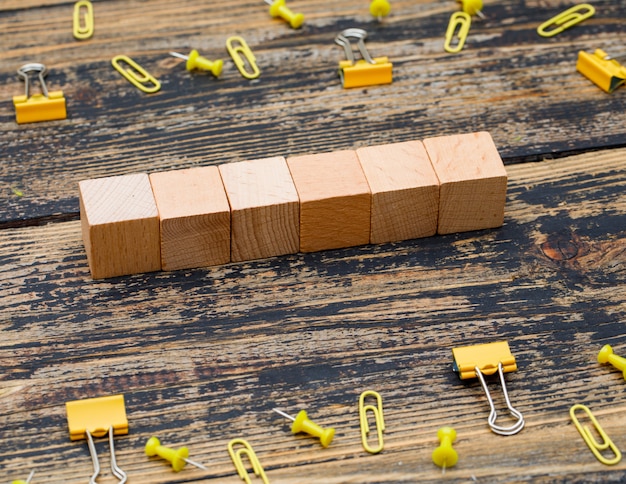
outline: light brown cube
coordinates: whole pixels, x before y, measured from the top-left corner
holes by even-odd
[[[355,151],[346,150],[328,153],[300,156],[288,158],[287,162],[300,198],[300,252],[310,252],[368,244],[369,240],[371,192]]]
[[[160,249],[159,220],[157,208],[147,174],[134,174],[79,181],[79,194],[82,235],[92,276],[96,279],[161,270]]]
[[[161,258],[163,270],[173,270],[211,266],[230,262],[230,208],[218,168],[215,165],[150,174],[150,180],[160,218],[161,244]]]
[[[398,143],[359,148],[356,152],[372,193],[370,243],[384,243],[433,236],[437,230],[439,195],[439,182],[422,142],[418,141],[410,141]]]
[[[299,244],[299,204],[298,195],[283,156],[225,164],[219,166],[231,209],[232,226],[231,231],[231,257],[233,261],[243,261],[297,253]]]
[[[425,147],[440,182],[440,192],[438,234],[445,234],[499,227],[503,224],[507,185],[507,174],[497,149],[489,133],[484,132],[438,137],[424,140]]]

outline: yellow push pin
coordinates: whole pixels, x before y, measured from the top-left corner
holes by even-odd
[[[10,484],[30,484],[31,481],[35,473],[35,471],[31,471],[30,475],[28,476],[27,480],[15,480]]]
[[[453,467],[458,461],[458,453],[453,449],[452,444],[456,438],[456,431],[451,427],[445,426],[438,429],[437,436],[441,444],[433,451],[432,456],[433,462],[438,466],[442,468],[443,473],[447,467]]]
[[[624,379],[626,380],[626,358],[615,355],[611,346],[608,344],[603,346],[598,355],[598,362],[603,364],[608,362],[613,366],[623,372]]]
[[[205,466],[188,459],[189,452],[187,447],[182,447],[177,450],[166,447],[161,445],[159,439],[156,437],[151,437],[147,442],[145,448],[146,455],[150,457],[157,455],[162,458],[170,462],[172,467],[175,472],[181,471],[187,463],[203,470],[208,470]]]
[[[470,15],[471,16],[476,15],[483,19],[486,18],[482,12],[483,6],[483,0],[458,0],[462,5],[462,11]]]
[[[188,71],[199,70],[208,71],[212,73],[215,77],[219,77],[222,71],[223,65],[223,61],[221,60],[211,61],[204,57],[200,56],[198,51],[194,49],[190,52],[188,56],[175,52],[170,52],[170,55],[186,60],[186,68]]]
[[[373,0],[370,4],[369,10],[372,16],[376,17],[379,21],[390,13],[391,8],[390,3],[386,0]]]
[[[309,419],[305,410],[300,411],[295,418],[285,413],[278,409],[275,408],[272,410],[284,417],[293,421],[291,429],[292,433],[304,432],[320,439],[321,445],[325,448],[329,446],[334,438],[335,430],[334,428],[327,428],[325,429],[316,424]]]
[[[297,29],[301,27],[304,21],[304,15],[300,13],[294,13],[291,9],[287,7],[284,0],[264,0],[270,7],[269,12],[271,16],[275,18],[280,17],[289,23],[292,28]]]

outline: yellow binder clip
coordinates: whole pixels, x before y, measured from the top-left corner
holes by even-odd
[[[93,36],[94,30],[94,16],[92,3],[88,0],[80,0],[74,4],[73,21],[73,36],[79,40],[86,40]],[[81,23],[81,12],[84,8],[85,12],[82,16],[85,23]]]
[[[461,379],[466,379],[478,377],[486,394],[490,407],[490,414],[487,422],[493,432],[502,435],[513,435],[521,431],[524,426],[524,419],[521,413],[511,405],[506,387],[503,373],[517,371],[517,365],[506,341],[462,347],[453,348],[454,369],[459,375]],[[508,427],[496,426],[497,412],[483,375],[494,375],[497,371],[499,375],[505,400],[510,414],[516,419],[515,423]]]
[[[243,38],[239,36],[233,36],[228,38],[226,43],[228,51],[235,64],[242,76],[248,79],[254,79],[259,77],[260,71],[256,63],[256,58]],[[250,67],[251,71],[247,70],[246,64]]]
[[[16,120],[18,124],[54,120],[66,119],[67,115],[66,110],[66,102],[62,91],[48,91],[44,78],[47,74],[48,70],[45,65],[38,63],[29,63],[18,69],[17,73],[25,81],[25,95],[13,96],[13,101],[16,112]],[[37,74],[42,93],[30,95],[30,78],[31,74]]]
[[[587,406],[580,404],[575,404],[570,409],[570,416],[573,422],[583,439],[597,459],[602,463],[606,465],[613,465],[619,463],[622,456],[620,451],[598,423],[596,419]],[[588,427],[581,424],[575,414],[577,410],[583,410],[591,421],[598,435],[602,438],[602,442],[598,442]],[[609,449],[616,455],[610,459],[603,456],[600,452]]]
[[[383,434],[385,427],[382,404],[382,399],[379,393],[369,390],[364,392],[360,395],[359,402],[359,410],[362,445],[367,452],[374,454],[381,452],[384,446],[383,438]],[[373,414],[376,426],[378,445],[375,447],[370,446],[368,442],[368,435],[370,431],[368,420],[368,411]],[[365,405],[365,399],[368,397],[372,397],[376,399],[376,405],[369,404]]]
[[[137,88],[146,93],[154,93],[160,90],[161,85],[159,81],[129,57],[125,55],[118,55],[113,58],[111,62],[114,68],[126,79]],[[132,69],[125,67],[119,63],[124,63],[130,66]]]
[[[595,9],[592,5],[584,3],[568,9],[553,17],[542,24],[537,28],[537,32],[540,36],[548,38],[558,34],[567,29],[594,15]]]
[[[94,483],[100,472],[100,467],[93,437],[99,438],[108,434],[110,451],[111,471],[123,484],[127,479],[126,473],[117,466],[114,447],[114,435],[123,435],[128,434],[128,425],[123,394],[104,397],[66,402],[67,421],[71,440],[87,439],[94,470],[90,480],[90,484]]]
[[[471,16],[465,12],[456,12],[451,15],[446,32],[444,46],[444,50],[449,53],[457,53],[461,51],[467,38],[471,24]],[[454,39],[456,39],[456,43],[454,43]]]
[[[617,58],[610,57],[607,53],[600,49],[596,49],[593,55],[584,51],[579,51],[576,69],[582,74],[607,93],[611,93],[618,87],[626,82],[626,67],[621,65]]]
[[[366,48],[364,42],[367,37],[367,32],[361,29],[355,28],[351,28],[343,31],[335,37],[335,42],[344,48],[347,60],[339,62],[339,74],[344,88],[372,86],[392,83],[392,63],[389,62],[387,57],[382,57],[372,58]],[[347,38],[354,38],[358,39],[357,46],[363,58],[356,63],[350,42]]]
[[[269,481],[260,462],[250,444],[245,439],[232,439],[228,444],[228,451],[232,461],[241,479],[247,484],[251,484],[251,481],[241,456],[247,456],[252,466],[254,474],[261,479],[264,484],[269,484]],[[236,451],[235,452],[234,448],[237,444],[244,446]]]

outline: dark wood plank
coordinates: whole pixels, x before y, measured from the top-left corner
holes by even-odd
[[[596,462],[571,423],[567,412],[573,403],[587,403],[619,447],[624,447],[623,421],[626,415],[621,371],[596,363],[597,350],[606,342],[626,356],[625,306],[626,258],[626,149],[509,166],[510,179],[505,224],[501,229],[287,257],[188,271],[154,273],[94,282],[90,279],[77,221],[0,230],[0,367],[0,480],[7,482],[36,470],[36,482],[85,483],[91,471],[86,443],[69,441],[63,402],[121,392],[125,394],[131,434],[117,439],[118,461],[133,483],[239,482],[225,448],[230,438],[243,437],[253,444],[271,482],[436,482],[444,477],[430,459],[439,426],[452,425],[458,432],[459,465],[446,471],[445,478],[461,482],[618,482],[626,479],[626,464],[608,467]],[[487,429],[488,406],[477,381],[461,382],[452,370],[451,347],[508,339],[520,369],[505,376],[512,402],[525,416],[526,428],[513,437],[499,437]],[[378,390],[383,397],[387,427],[384,452],[372,457],[360,448],[357,397],[364,389]],[[292,413],[304,407],[318,423],[337,427],[336,441],[326,450],[307,437],[290,435],[288,423],[270,411],[275,406]],[[175,475],[163,462],[143,456],[143,444],[153,434],[172,446],[189,445],[192,458],[209,466],[207,473],[189,468]],[[108,469],[107,444],[98,440],[105,482],[115,482]],[[499,408],[504,404],[498,383],[490,383]]]
[[[575,71],[577,51],[601,48],[611,53],[623,52],[623,20],[626,16],[626,4],[616,0],[595,0],[596,16],[550,40],[538,37],[535,28],[565,7],[561,1],[485,1],[486,21],[474,21],[466,48],[460,56],[445,53],[441,45],[450,14],[459,7],[453,0],[393,0],[393,13],[380,24],[370,17],[365,0],[293,2],[291,6],[307,15],[303,29],[293,31],[281,20],[272,20],[262,0],[235,0],[227,5],[197,0],[95,1],[96,35],[89,41],[77,42],[71,35],[72,1],[25,2],[13,0],[0,5],[0,37],[4,49],[0,56],[0,96],[7,101],[0,107],[0,144],[4,158],[0,166],[0,227],[14,227],[78,218],[77,182],[88,178],[125,173],[148,172],[280,155],[307,154],[481,130],[490,131],[507,164],[602,148],[625,145],[626,97],[622,88],[609,96]],[[24,90],[14,70],[24,63],[37,61],[49,65],[49,86],[63,89],[68,101],[68,120],[17,126],[10,99]],[[368,48],[373,55],[387,55],[394,62],[393,85],[351,90],[341,89],[336,66],[345,56],[332,39],[346,27],[362,27],[369,32]],[[131,86],[109,65],[112,56],[123,53],[130,55],[162,81],[161,92],[148,96]],[[262,72],[260,79],[250,82],[238,74],[224,47],[227,36],[244,35],[255,54]],[[226,64],[220,81],[206,74],[187,74],[181,61],[167,55],[172,50],[186,53],[193,47],[209,58],[223,58]]]

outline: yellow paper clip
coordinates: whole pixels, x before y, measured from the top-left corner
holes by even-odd
[[[517,371],[517,365],[506,341],[462,347],[453,348],[454,369],[459,375],[461,379],[465,379],[478,377],[486,394],[490,407],[490,414],[487,422],[493,432],[502,435],[513,435],[521,431],[524,426],[524,419],[521,413],[511,405],[506,387],[503,373]],[[500,379],[505,400],[510,414],[516,419],[515,423],[508,427],[496,426],[497,413],[483,375],[492,375],[498,372]]]
[[[79,40],[86,40],[93,36],[94,30],[94,16],[92,3],[88,0],[80,0],[74,4],[73,21],[73,36]],[[85,12],[82,16],[85,24],[81,23],[81,11],[84,7]]]
[[[71,440],[87,439],[94,470],[90,480],[90,484],[94,483],[100,472],[100,467],[93,437],[102,437],[108,434],[110,451],[111,471],[122,483],[126,482],[127,477],[125,472],[116,465],[113,435],[123,435],[128,434],[128,425],[123,394],[104,397],[66,402],[67,421]]]
[[[18,124],[54,120],[66,119],[67,115],[66,110],[66,101],[62,91],[48,91],[44,78],[47,74],[48,70],[45,65],[38,63],[29,63],[18,69],[17,73],[25,81],[25,95],[13,96],[13,101],[16,112],[16,120]],[[30,78],[31,74],[37,74],[42,93],[30,95]]]
[[[540,36],[548,38],[553,36],[569,28],[594,15],[595,9],[592,5],[584,3],[568,9],[553,17],[542,24],[537,28],[537,32]]]
[[[602,463],[606,465],[613,465],[619,463],[622,456],[620,451],[599,424],[589,408],[582,404],[575,404],[570,409],[570,416],[573,422],[583,439],[597,459]],[[575,414],[577,410],[583,410],[587,415],[591,421],[596,431],[601,438],[602,442],[597,441],[588,427],[581,424]],[[599,452],[610,448],[615,455],[615,457],[608,459]]]
[[[355,28],[351,28],[343,31],[335,37],[335,43],[343,47],[347,60],[339,62],[339,74],[344,88],[361,87],[386,84],[392,83],[392,63],[389,62],[387,57],[382,57],[372,58],[366,48],[364,42],[367,37],[367,32],[361,29]],[[347,38],[354,38],[358,39],[357,46],[363,58],[356,63],[350,42]]]
[[[446,32],[444,46],[444,50],[449,53],[459,53],[463,48],[469,32],[471,24],[471,16],[465,12],[456,12],[451,15]],[[455,38],[456,40],[456,45],[452,45]]]
[[[379,393],[370,390],[366,390],[360,395],[359,402],[359,410],[362,445],[367,452],[374,454],[381,452],[384,446],[383,439],[383,434],[385,427],[382,403],[382,399]],[[368,435],[370,430],[367,413],[368,411],[373,413],[376,424],[376,427],[378,443],[377,447],[370,446],[368,442]],[[374,397],[376,400],[376,405],[369,404],[365,406],[364,402],[366,397]]]
[[[228,451],[232,461],[241,479],[247,484],[251,484],[251,481],[242,459],[242,455],[246,455],[252,466],[254,474],[261,479],[264,484],[269,484],[269,481],[260,462],[250,444],[246,440],[237,438],[232,440],[228,443]],[[234,448],[235,444],[244,446],[236,451],[235,452]]]
[[[160,90],[161,86],[160,82],[134,61],[126,55],[118,55],[113,58],[111,62],[113,66],[119,73],[136,87],[146,93],[154,93]],[[127,64],[135,70],[132,70],[124,66],[119,63],[122,62]]]
[[[626,79],[626,67],[621,65],[616,58],[613,58],[601,49],[596,49],[594,53],[590,54],[584,51],[579,51],[578,60],[576,66],[577,70],[586,77],[607,93],[612,93],[616,88],[625,83]]]
[[[256,58],[243,38],[239,36],[232,36],[228,38],[226,43],[227,49],[240,73],[247,79],[254,79],[259,77],[260,71],[256,63]],[[251,72],[246,69],[246,63],[250,66]]]

